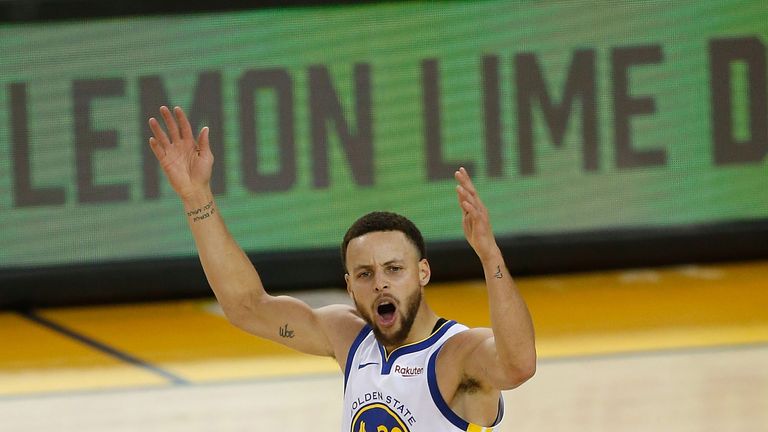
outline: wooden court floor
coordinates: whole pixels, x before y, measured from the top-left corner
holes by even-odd
[[[536,377],[518,389],[505,393],[506,419],[497,431],[768,431],[768,262],[742,263],[523,278],[517,280],[531,310],[536,328],[539,365]],[[0,431],[273,431],[338,430],[341,406],[341,378],[331,360],[298,354],[242,333],[228,324],[213,301],[195,301],[58,309],[0,313]],[[473,326],[488,325],[487,302],[482,281],[429,286],[426,297],[439,314]],[[347,300],[342,289],[295,294],[314,306]]]

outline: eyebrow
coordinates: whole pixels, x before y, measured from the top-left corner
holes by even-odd
[[[400,259],[392,259],[382,264],[382,266],[387,266],[393,264],[400,264],[404,261]],[[363,264],[365,265],[359,265],[354,267],[353,270],[355,272],[365,269],[369,269],[373,268],[373,266]]]

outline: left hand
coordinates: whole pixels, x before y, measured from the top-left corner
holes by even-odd
[[[462,167],[453,174],[458,184],[456,188],[458,200],[463,213],[462,220],[463,231],[467,240],[482,261],[494,254],[498,249],[492,230],[487,209],[482,202],[465,168]]]

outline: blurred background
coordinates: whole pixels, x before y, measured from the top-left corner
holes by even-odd
[[[390,210],[409,216],[424,233],[434,277],[427,297],[442,315],[473,325],[489,325],[481,266],[462,235],[452,173],[460,165],[468,169],[488,207],[500,247],[532,311],[541,366],[534,380],[506,395],[508,418],[499,430],[768,430],[768,107],[768,8],[763,1],[604,2],[550,1],[180,2],[125,2],[0,0],[0,415],[11,430],[246,430],[256,421],[264,430],[338,429],[341,400],[340,380],[333,362],[295,354],[238,332],[227,324],[211,296],[180,206],[149,149],[147,120],[163,105],[184,107],[195,129],[210,126],[217,204],[233,235],[251,258],[271,292],[298,296],[314,306],[347,301],[338,249],[347,226],[370,210]]]

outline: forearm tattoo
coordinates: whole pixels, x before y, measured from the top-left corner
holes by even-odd
[[[494,273],[494,277],[499,279],[503,278],[503,275],[499,265],[497,265],[497,270],[495,274]]]
[[[294,335],[294,330],[290,330],[287,323],[284,326],[279,328],[279,335],[284,338],[294,338],[295,334]]]
[[[208,201],[210,202],[202,207],[188,211],[187,214],[188,217],[192,217],[192,222],[198,222],[210,217],[215,214],[215,209],[213,206],[213,201]]]

